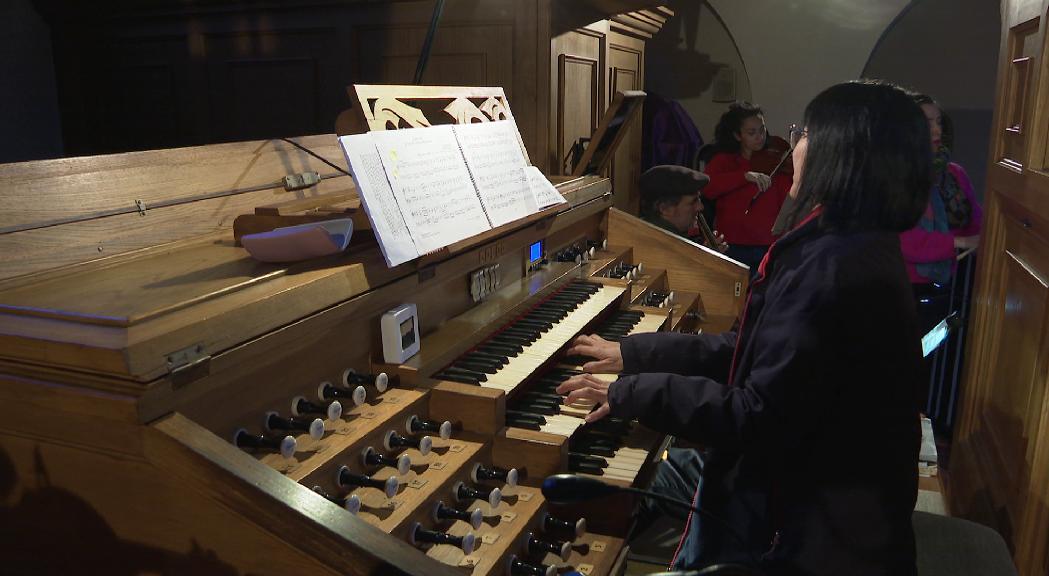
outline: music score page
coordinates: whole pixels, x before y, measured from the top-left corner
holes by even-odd
[[[523,171],[528,165],[516,135],[516,128],[512,122],[503,120],[490,122],[453,125],[454,130],[480,198],[492,226],[497,227],[537,212],[538,207],[527,178]]]
[[[444,125],[424,128],[370,132],[409,231],[420,253],[428,253],[490,229],[490,225],[473,184],[451,126]]]

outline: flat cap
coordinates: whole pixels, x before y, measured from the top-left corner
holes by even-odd
[[[650,205],[660,201],[668,200],[673,201],[682,196],[697,194],[709,181],[709,177],[701,172],[677,165],[659,165],[649,169],[642,174],[639,181],[641,194],[643,203]]]

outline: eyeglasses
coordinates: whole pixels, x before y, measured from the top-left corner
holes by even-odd
[[[791,149],[795,148],[800,141],[807,136],[807,129],[798,127],[796,124],[792,124],[789,129],[789,144]]]

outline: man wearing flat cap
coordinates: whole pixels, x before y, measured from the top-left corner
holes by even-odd
[[[641,194],[641,215],[647,222],[683,237],[689,238],[689,233],[697,224],[697,219],[703,208],[699,195],[701,189],[710,181],[705,174],[682,166],[670,165],[659,165],[651,168],[642,174],[639,181]]]

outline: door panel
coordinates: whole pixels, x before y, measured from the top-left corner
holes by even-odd
[[[638,184],[640,173],[642,138],[641,115],[628,127],[612,162],[611,169],[615,207],[632,214],[638,214],[640,200]],[[617,91],[643,90],[643,43],[618,34],[610,33],[609,44],[609,85],[608,102]]]

